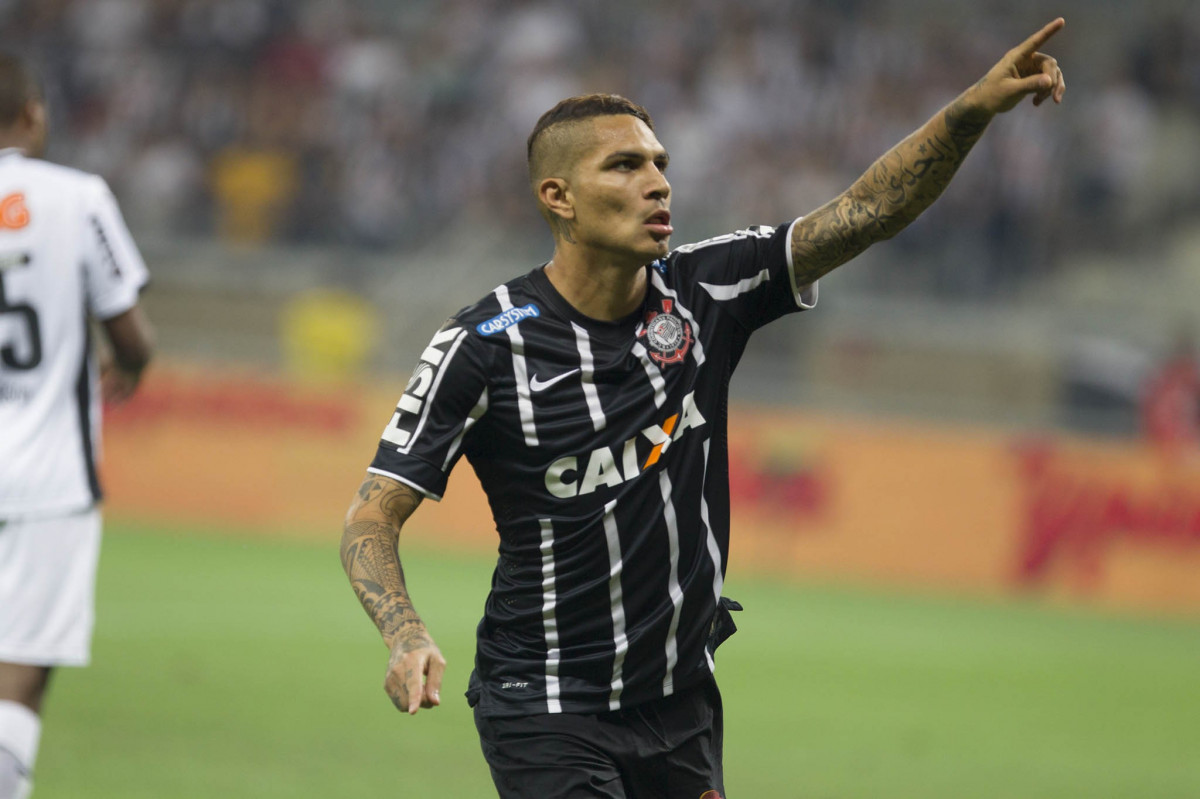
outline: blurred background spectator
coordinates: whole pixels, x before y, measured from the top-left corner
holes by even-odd
[[[138,225],[170,232],[218,235],[241,241],[334,241],[361,247],[413,247],[447,227],[481,216],[540,236],[540,223],[524,195],[522,140],[542,110],[570,93],[605,89],[625,93],[650,107],[673,151],[681,219],[718,229],[810,209],[853,180],[872,159],[956,93],[1023,30],[1008,7],[953,11],[934,23],[898,0],[807,2],[693,0],[647,4],[616,0],[562,4],[476,0],[332,3],[322,0],[13,0],[0,9],[7,45],[33,51],[45,70],[58,132],[54,156],[109,175]],[[909,236],[908,245],[958,253],[958,257],[924,258],[926,269],[903,280],[923,292],[983,292],[1053,267],[1058,251],[1079,244],[1155,238],[1195,205],[1194,172],[1159,185],[1154,144],[1172,126],[1200,132],[1200,9],[1189,3],[1166,15],[1147,13],[1148,3],[1137,10],[1087,6],[1054,46],[1064,64],[1072,65],[1073,114],[1019,116],[985,140],[974,160],[988,164],[955,188],[957,199]],[[1051,234],[1044,209],[1067,205],[1085,222]],[[1097,14],[1107,21],[1112,42],[1094,39]],[[1083,56],[1093,48],[1105,50],[1103,62]]]
[[[1188,452],[1196,453],[1200,440],[1200,363],[1197,359],[1195,336],[1189,328],[1179,329],[1172,349],[1152,373],[1143,388],[1142,409],[1144,431],[1148,439],[1157,446],[1173,453]]]
[[[660,0],[582,0],[568,4],[526,0],[8,0],[0,3],[3,45],[30,55],[42,66],[53,120],[52,159],[106,175],[137,234],[160,264],[161,282],[203,303],[204,288],[257,293],[255,312],[280,315],[290,293],[326,283],[367,295],[391,317],[384,341],[428,330],[427,315],[445,314],[479,292],[443,294],[479,273],[483,291],[549,254],[549,238],[527,194],[523,141],[540,113],[564,96],[587,91],[616,91],[648,106],[670,151],[678,244],[755,223],[779,223],[824,203],[1037,26],[1048,14],[1033,0],[964,6],[943,0]],[[1047,113],[1015,113],[990,130],[943,201],[882,253],[870,252],[827,295],[833,312],[800,344],[788,330],[767,332],[763,360],[761,396],[845,406],[883,396],[889,409],[1071,425],[1073,344],[1081,338],[1154,352],[1169,338],[1159,305],[1195,306],[1180,289],[1200,267],[1200,5],[1188,0],[1150,0],[1136,4],[1064,0],[1055,10],[1069,20],[1052,49],[1069,74],[1068,104]],[[261,346],[229,316],[226,343],[185,325],[165,332],[167,351],[283,363],[280,346]],[[950,349],[992,376],[973,382],[960,370],[954,385],[921,379],[921,357],[943,364]],[[418,343],[375,354],[374,367],[402,371]],[[1136,427],[1131,410],[1101,427],[1120,433]],[[203,320],[237,312],[225,294]],[[254,256],[231,255],[226,245],[257,248]],[[1174,298],[1152,296],[1150,284]]]

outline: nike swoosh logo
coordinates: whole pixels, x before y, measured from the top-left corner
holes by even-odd
[[[535,373],[530,382],[530,387],[533,392],[539,392],[544,390],[580,371],[580,369],[576,368],[545,381],[540,381]]]

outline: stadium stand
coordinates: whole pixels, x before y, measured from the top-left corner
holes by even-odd
[[[53,157],[108,176],[161,275],[155,302],[180,310],[178,327],[162,331],[169,352],[280,365],[276,320],[293,292],[325,282],[375,298],[388,322],[375,367],[402,373],[416,344],[402,344],[449,309],[442,289],[467,283],[483,290],[545,257],[549,242],[524,192],[523,140],[538,113],[564,94],[601,89],[624,93],[651,107],[672,157],[678,242],[754,223],[775,223],[816,206],[849,183],[878,153],[925,118],[993,53],[1043,15],[1033,1],[970,8],[942,0],[785,3],[781,0],[551,3],[478,0],[328,3],[321,0],[16,0],[0,5],[4,41],[40,60],[59,136]],[[945,199],[902,237],[830,279],[827,306],[797,342],[791,330],[769,330],[745,364],[750,394],[837,407],[898,410],[1027,424],[1074,423],[1072,381],[1098,381],[1077,369],[1089,341],[1134,349],[1145,362],[1167,345],[1176,318],[1194,307],[1200,199],[1200,6],[1181,0],[1123,4],[1065,0],[1058,9],[1070,22],[1055,51],[1071,71],[1071,96],[1061,112],[1008,118],[986,137]],[[1133,366],[1097,389],[1119,395],[1088,429],[1127,430]],[[240,313],[246,324],[204,325]]]

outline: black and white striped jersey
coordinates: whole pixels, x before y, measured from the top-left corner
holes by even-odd
[[[730,536],[726,433],[728,383],[752,331],[768,322],[816,303],[816,286],[798,286],[790,263],[789,228],[758,227],[679,248],[647,267],[649,287],[641,310],[612,323],[583,317],[558,294],[541,268],[503,285],[451,318],[426,347],[386,430],[369,471],[402,481],[437,500],[459,455],[467,456],[487,494],[500,538],[499,559],[477,637],[476,669],[469,696],[488,715],[602,711],[633,706],[697,683],[713,669],[705,641],[722,588]]]

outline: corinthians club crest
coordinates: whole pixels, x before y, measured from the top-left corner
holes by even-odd
[[[661,311],[648,311],[642,328],[638,333],[638,338],[645,338],[650,350],[650,356],[662,366],[683,361],[693,341],[692,331],[688,322],[673,312],[674,301],[670,299],[661,299]]]

